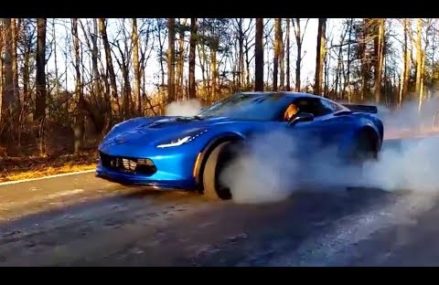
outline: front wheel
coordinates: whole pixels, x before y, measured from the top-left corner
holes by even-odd
[[[229,142],[223,142],[214,148],[210,154],[206,162],[203,172],[203,183],[204,191],[203,193],[205,197],[211,200],[228,200],[232,198],[231,192],[229,188],[222,184],[220,180],[220,175],[227,163],[230,159],[230,153],[229,148],[232,144]]]

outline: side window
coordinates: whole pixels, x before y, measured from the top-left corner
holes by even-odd
[[[332,108],[326,104],[323,104],[322,100],[321,100],[317,98],[300,98],[295,101],[298,107],[300,112],[306,112],[311,113],[316,117],[325,115],[329,114],[333,112]]]
[[[322,99],[321,102],[323,106],[327,109],[328,109],[332,112],[336,112],[340,110],[341,110],[340,106],[339,106],[333,102],[330,102],[332,101]]]

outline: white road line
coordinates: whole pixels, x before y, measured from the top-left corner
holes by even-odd
[[[89,170],[74,172],[66,173],[53,175],[37,178],[26,179],[14,181],[4,182],[0,183],[0,187],[2,186],[6,186],[16,184],[27,182],[29,182],[41,180],[54,178],[61,177],[76,175],[84,174],[89,173],[95,172],[95,169],[91,169],[93,170]]]

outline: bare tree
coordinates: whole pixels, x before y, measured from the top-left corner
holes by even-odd
[[[197,38],[197,19],[195,18],[191,18],[190,29],[191,34],[190,37],[190,41],[189,62],[189,70],[188,74],[189,78],[189,98],[196,98],[196,92],[195,71],[196,52]]]
[[[2,100],[1,117],[1,121],[9,126],[9,131],[12,130],[12,125],[13,120],[12,118],[15,104],[17,99],[14,95],[13,69],[12,58],[13,50],[12,35],[11,18],[2,19],[3,29],[3,53],[2,58],[3,68],[2,73],[4,77],[2,88]]]
[[[419,99],[419,103],[418,107],[420,111],[421,108],[423,95],[423,82],[424,72],[423,68],[424,64],[424,51],[422,47],[422,37],[423,23],[423,19],[419,18],[417,21],[417,27],[416,34],[417,32],[416,43],[416,80],[415,91]]]
[[[321,88],[323,73],[323,67],[325,55],[325,49],[326,49],[325,45],[326,23],[326,18],[319,18],[318,23],[317,41],[316,60],[315,74],[314,93],[320,95],[321,93]]]
[[[280,90],[285,90],[285,64],[284,60],[285,56],[285,51],[283,39],[282,20],[281,22],[280,25],[280,32],[278,36],[279,46],[279,84]]]
[[[263,18],[257,18],[256,21],[256,25],[255,48],[255,91],[263,91],[264,89],[264,81],[263,77],[264,71],[264,55],[263,51],[264,47],[263,42],[263,31],[264,29]]]
[[[125,119],[130,117],[130,113],[134,113],[134,108],[132,108],[131,91],[132,91],[130,81],[129,75],[131,59],[131,45],[128,44],[129,38],[125,24],[125,19],[122,19],[120,27],[120,32],[123,36],[122,40],[116,39],[112,44],[116,49],[111,50],[114,52],[118,50],[118,57],[115,53],[115,59],[119,67],[122,74],[122,83],[123,87],[122,90],[123,102],[122,100],[123,118]],[[122,47],[120,46],[122,41]]]
[[[175,68],[175,18],[168,18],[168,54],[167,58],[168,68],[168,95],[167,102],[170,103],[175,100],[175,72],[174,74]]]
[[[296,18],[292,21],[293,25],[296,42],[297,49],[296,68],[295,73],[296,71],[296,77],[295,88],[297,92],[300,92],[301,88],[301,72],[302,52],[302,48],[303,40],[309,20],[310,19],[305,19],[305,25],[302,32],[301,22],[301,18]]]
[[[18,77],[19,79],[18,70],[18,56],[17,52],[18,38],[20,33],[21,27],[21,20],[19,19],[12,19],[11,21],[12,39],[12,64],[13,92],[13,96],[17,99],[13,99],[18,103],[19,106],[20,102]]]
[[[290,81],[290,20],[288,17],[286,20],[287,24],[286,22],[286,90],[289,91],[291,90]]]
[[[132,30],[131,39],[133,47],[132,56],[134,75],[134,96],[137,100],[137,111],[139,115],[142,114],[142,108],[141,85],[140,63],[139,56],[139,40],[137,24],[137,19],[133,17],[132,22]]]
[[[342,92],[342,97],[344,97],[346,92],[346,88],[351,84],[351,72],[352,54],[351,56],[352,48],[351,49],[352,44],[351,41],[353,33],[353,21],[355,21],[351,18],[346,22],[348,27],[347,28],[348,32],[347,47],[347,56],[346,69],[346,73],[344,73],[344,82]],[[351,99],[351,95],[349,92],[348,96],[348,100],[350,103]]]
[[[404,32],[403,53],[403,67],[401,79],[401,84],[398,103],[400,107],[402,104],[403,99],[405,98],[407,94],[409,77],[410,61],[409,53],[408,48],[408,39],[410,31],[411,30],[409,26],[409,19],[405,19],[403,20]]]
[[[376,44],[376,52],[375,50],[376,55],[375,76],[375,91],[374,89],[375,97],[375,101],[377,104],[380,102],[381,96],[381,86],[383,70],[384,54],[384,47],[385,41],[384,37],[385,33],[385,20],[383,19],[378,19],[377,22],[378,30],[378,34],[376,38],[377,43]]]
[[[81,68],[80,42],[78,32],[78,19],[73,17],[72,22],[72,27],[73,45],[74,53],[75,61],[74,59],[75,77],[75,93],[77,101],[75,112],[74,135],[74,153],[78,154],[83,145],[84,133],[84,109],[85,105],[82,87],[82,80],[80,66]]]
[[[46,18],[37,18],[37,42],[36,65],[36,101],[35,106],[34,121],[39,123],[39,133],[38,131],[39,143],[40,155],[45,155],[46,151],[45,146],[45,128],[46,106],[46,74],[45,70],[46,60]]]
[[[37,23],[37,42],[36,65],[36,105],[34,117],[34,120],[38,122],[42,120],[45,116],[46,112],[46,75],[45,70],[46,60],[45,56],[46,50],[46,18],[38,18]]]
[[[242,88],[240,87],[244,85],[245,72],[244,67],[244,39],[243,22],[243,18],[240,18],[235,20],[237,24],[237,32],[238,52],[238,71],[237,69],[238,75],[238,88]]]
[[[183,23],[179,18],[178,25],[178,50],[177,54],[178,54],[176,61],[176,73],[175,77],[177,82],[176,87],[177,91],[176,95],[177,99],[183,99],[184,97],[183,78],[184,69],[185,51],[185,32],[187,25],[187,19],[184,19]]]
[[[281,19],[276,17],[275,22],[275,37],[274,48],[273,69],[273,91],[277,91],[278,89],[278,69],[280,57],[281,49],[282,36],[281,23]]]
[[[107,72],[110,79],[111,94],[112,96],[115,100],[117,105],[119,115],[120,113],[120,106],[118,93],[116,80],[116,76],[114,70],[111,49],[108,39],[105,20],[104,18],[99,18],[98,22],[99,26],[99,32],[102,38],[102,40],[104,47],[106,63]]]

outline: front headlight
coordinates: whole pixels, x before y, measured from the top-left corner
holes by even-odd
[[[182,145],[186,143],[190,142],[199,136],[205,133],[208,130],[204,130],[195,133],[180,137],[171,141],[170,141],[157,145],[157,148],[163,148],[174,147]]]

